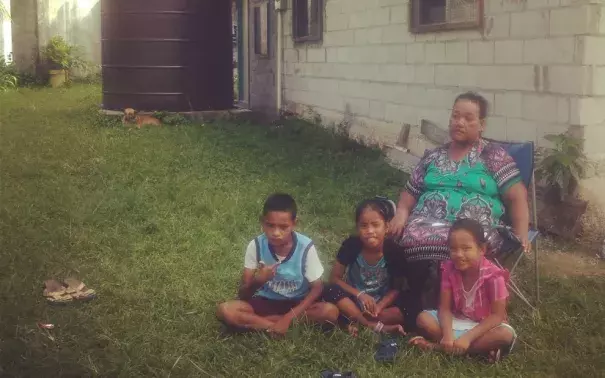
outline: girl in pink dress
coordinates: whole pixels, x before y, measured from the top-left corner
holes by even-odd
[[[488,356],[491,362],[497,362],[501,357],[502,353],[506,354],[511,351],[516,339],[516,332],[507,322],[507,302],[509,295],[506,284],[509,277],[508,271],[500,268],[485,258],[486,242],[483,227],[476,221],[469,219],[460,219],[452,225],[449,235],[450,259],[442,264],[440,303],[438,311],[422,311],[417,318],[417,327],[422,335],[411,339],[410,343],[424,349],[437,349],[452,354],[460,355],[467,354]]]

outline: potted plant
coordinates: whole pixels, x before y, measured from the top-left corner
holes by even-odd
[[[41,51],[43,57],[48,65],[50,80],[50,85],[54,88],[62,86],[69,82],[69,74],[72,69],[77,68],[84,67],[84,62],[77,54],[77,47],[69,44],[60,36],[54,36]]]
[[[569,132],[556,135],[546,135],[545,139],[553,144],[553,147],[541,149],[536,171],[536,179],[545,186],[541,197],[543,203],[538,213],[544,231],[568,238],[575,238],[579,232],[580,218],[585,212],[587,207],[587,202],[578,198],[580,180],[584,177],[589,162],[582,150],[582,140],[573,136]]]

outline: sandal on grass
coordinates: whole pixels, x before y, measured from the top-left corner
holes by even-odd
[[[96,298],[96,292],[92,289],[87,288],[84,283],[76,279],[71,278],[67,278],[64,282],[67,288],[66,289],[69,294],[71,294],[74,299],[82,301],[88,301]]]
[[[374,359],[378,362],[394,362],[399,349],[399,345],[395,339],[388,339],[383,341],[379,344],[378,349],[374,355]]]
[[[50,304],[66,304],[74,302],[74,300],[83,301],[87,301],[96,298],[96,291],[89,289],[80,281],[72,278],[68,278],[62,283],[55,280],[48,280],[44,282],[45,288],[43,292],[44,296]]]
[[[51,304],[65,304],[73,302],[73,296],[67,292],[67,288],[56,280],[48,280],[44,282],[45,288],[43,292],[43,296],[46,297],[47,301]]]

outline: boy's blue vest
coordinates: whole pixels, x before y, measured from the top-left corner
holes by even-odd
[[[305,277],[305,263],[307,258],[307,254],[313,243],[311,239],[301,234],[293,232],[293,248],[287,257],[279,264],[275,277],[268,282],[256,292],[256,296],[277,300],[296,300],[303,299],[308,293],[310,289],[309,283]],[[268,266],[276,263],[279,261],[269,245],[267,237],[263,234],[255,239],[257,258],[258,262],[262,261]]]

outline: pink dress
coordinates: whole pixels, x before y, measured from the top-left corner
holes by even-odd
[[[481,263],[479,278],[470,290],[465,290],[460,272],[456,270],[453,261],[449,260],[442,264],[441,290],[451,290],[452,294],[453,302],[452,314],[457,318],[470,320],[474,322],[480,322],[491,314],[491,305],[495,300],[508,300],[509,294],[506,284],[509,278],[509,271],[500,268],[483,256]]]

